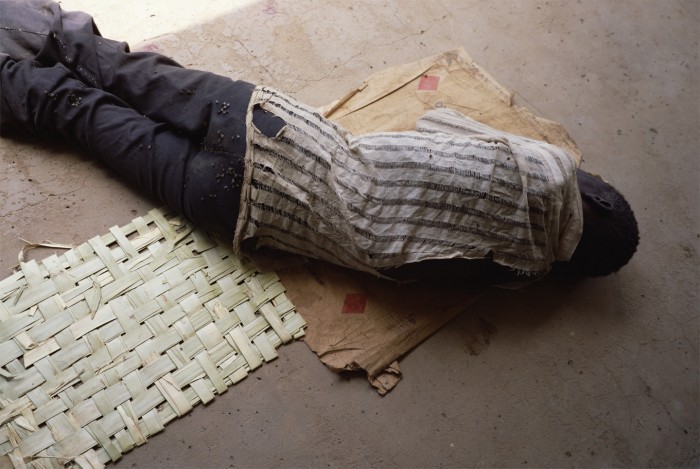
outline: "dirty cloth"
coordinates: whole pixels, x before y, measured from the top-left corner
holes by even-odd
[[[322,116],[317,111],[273,89],[259,86],[254,93],[248,118],[245,178],[234,246],[239,253],[247,240],[255,240],[255,247],[269,246],[380,275],[380,270],[432,259],[491,259],[524,274],[540,274],[549,270],[553,262],[569,260],[582,233],[582,214],[574,161],[565,151],[554,146],[510,135],[481,125],[455,111],[440,110],[427,114],[418,124],[419,131],[375,133],[357,137]],[[287,125],[275,136],[257,130],[252,113],[259,108],[283,119]]]
[[[80,147],[144,193],[182,213],[197,224],[232,237],[239,200],[245,150],[245,115],[254,86],[247,82],[233,80],[207,72],[187,69],[167,57],[152,52],[131,52],[127,44],[102,38],[90,15],[80,12],[66,12],[56,3],[44,0],[0,0],[0,133],[4,136],[19,130],[47,139],[62,139]]]

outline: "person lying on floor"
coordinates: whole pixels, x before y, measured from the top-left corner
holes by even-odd
[[[618,271],[634,255],[639,237],[635,216],[625,198],[605,181],[578,168],[565,150],[550,144],[500,132],[448,108],[430,111],[418,121],[415,131],[375,133],[355,136],[302,103],[274,89],[183,67],[162,55],[149,52],[131,53],[127,44],[102,38],[89,14],[62,11],[58,4],[42,0],[0,1],[0,135],[20,130],[45,138],[66,140],[89,153],[147,194],[156,197],[197,224],[232,238],[236,253],[247,253],[263,245],[391,278],[404,279],[449,272],[467,279],[500,282],[524,276],[540,277],[556,265],[561,271],[582,276],[602,276]]]

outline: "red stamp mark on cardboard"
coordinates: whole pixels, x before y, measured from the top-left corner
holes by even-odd
[[[418,90],[425,90],[432,91],[437,89],[440,80],[440,76],[428,75],[423,75],[420,80],[418,86]]]
[[[342,314],[363,314],[365,310],[367,299],[366,295],[361,293],[347,293],[344,302],[342,310]]]

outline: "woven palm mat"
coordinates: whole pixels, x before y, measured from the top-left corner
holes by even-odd
[[[147,215],[57,256],[23,263],[15,274],[0,282],[0,467],[101,467],[161,431],[166,424],[190,411],[195,404],[208,402],[263,363],[277,357],[276,347],[302,336],[305,323],[286,296],[276,274],[261,273],[233,256],[231,249],[215,243],[202,232],[156,209]]]

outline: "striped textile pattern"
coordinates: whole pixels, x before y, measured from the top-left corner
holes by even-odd
[[[440,110],[426,114],[416,131],[373,133],[357,137],[320,115],[318,111],[272,89],[260,86],[254,93],[248,117],[248,148],[245,179],[234,247],[240,252],[243,242],[254,238],[256,247],[267,246],[381,275],[380,270],[422,260],[455,258],[478,259],[492,256],[494,261],[529,275],[546,272],[553,261],[570,259],[583,228],[574,161],[559,147],[499,132],[482,125],[454,111]],[[251,111],[257,106],[283,119],[287,125],[273,138],[256,130]]]

